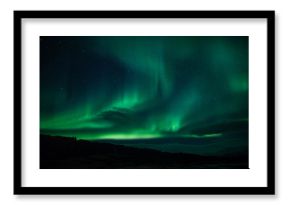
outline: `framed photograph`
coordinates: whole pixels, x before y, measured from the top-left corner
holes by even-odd
[[[274,88],[275,16],[274,11],[14,11],[14,194],[275,194],[274,134],[275,100]]]

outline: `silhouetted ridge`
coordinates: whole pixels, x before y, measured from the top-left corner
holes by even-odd
[[[150,149],[136,148],[94,141],[94,142],[83,140],[77,140],[76,138],[41,135],[40,138],[40,168],[45,169],[112,169],[119,168],[126,169],[130,168],[141,169],[152,169],[156,168],[161,169],[183,169],[192,168],[190,169],[199,168],[247,168],[247,158],[233,158],[229,157],[225,158],[217,157],[210,157],[181,153],[169,153]]]

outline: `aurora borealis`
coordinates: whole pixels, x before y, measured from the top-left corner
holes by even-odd
[[[205,138],[220,138],[225,137],[225,131],[241,129],[234,124],[248,122],[248,36],[84,36],[80,37],[76,36],[41,36],[40,41],[40,132],[44,134],[72,137],[95,140],[100,139],[137,139],[182,137]]]

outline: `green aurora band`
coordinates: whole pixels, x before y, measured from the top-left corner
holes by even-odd
[[[206,129],[217,124],[248,121],[248,37],[244,36],[136,36],[78,37],[42,36],[40,42],[40,133],[61,136],[72,136],[83,139],[129,139],[169,137],[173,136],[194,137],[222,137],[223,133],[216,130]],[[203,128],[206,132],[202,134],[194,131]]]

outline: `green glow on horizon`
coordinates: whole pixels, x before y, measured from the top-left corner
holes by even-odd
[[[204,137],[221,137],[222,135],[222,133],[211,133],[202,135]]]
[[[111,139],[122,140],[139,139],[147,139],[160,138],[163,136],[157,133],[153,134],[131,133],[112,133],[110,134],[103,134],[99,136],[87,136],[79,137],[79,139],[85,139],[89,140],[96,139]]]

